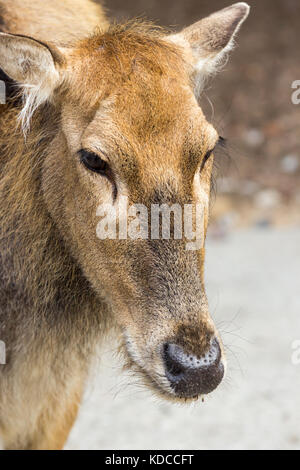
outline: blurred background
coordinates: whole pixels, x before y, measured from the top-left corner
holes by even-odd
[[[216,194],[212,209],[212,218],[207,248],[206,279],[211,312],[224,340],[228,359],[228,373],[225,382],[205,402],[187,406],[178,406],[157,400],[135,379],[121,372],[122,361],[115,353],[116,349],[109,340],[105,352],[95,369],[79,417],[70,437],[67,448],[98,449],[300,449],[300,367],[293,359],[295,341],[300,338],[300,106],[292,103],[292,83],[300,78],[300,0],[249,0],[252,10],[237,38],[237,45],[223,71],[207,85],[200,102],[208,118],[228,141],[227,150],[217,155]],[[222,0],[106,0],[109,17],[118,20],[140,15],[177,30],[231,3]]]

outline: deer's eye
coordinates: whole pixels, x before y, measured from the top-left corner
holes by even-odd
[[[202,162],[201,165],[200,172],[202,171],[205,166],[206,163],[214,152],[218,147],[225,148],[226,148],[226,139],[220,136],[214,148],[208,151],[204,157]]]
[[[90,152],[86,150],[81,150],[79,153],[81,162],[88,170],[101,174],[106,174],[109,168],[109,166],[107,162],[99,157],[97,154]]]
[[[201,164],[200,172],[202,171],[205,166],[206,163],[210,157],[213,153],[214,149],[213,149],[209,151],[208,151],[204,157]]]

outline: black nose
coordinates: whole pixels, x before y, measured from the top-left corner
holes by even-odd
[[[173,389],[178,396],[189,398],[212,392],[220,383],[224,374],[224,366],[222,362],[220,345],[215,337],[210,344],[210,349],[203,356],[199,357],[186,353],[181,346],[171,343],[165,343],[164,348],[163,357],[165,365],[166,375]]]

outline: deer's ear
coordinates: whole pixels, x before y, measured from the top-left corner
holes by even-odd
[[[0,33],[0,67],[10,78],[18,83],[23,88],[24,104],[22,120],[25,125],[24,120],[30,118],[36,108],[41,104],[49,99],[60,82],[59,67],[63,62],[63,56],[58,49],[51,48],[47,45],[31,38],[24,36]]]
[[[59,53],[56,49],[55,53],[45,44],[28,37],[4,33],[0,33],[0,66],[9,77],[15,81],[25,85],[35,86],[46,80],[52,83],[57,80],[58,74],[55,62],[59,61]]]
[[[215,72],[222,61],[227,52],[231,50],[234,44],[234,38],[241,25],[248,16],[250,8],[246,3],[240,2],[219,11],[186,28],[180,33],[170,36],[167,38],[176,44],[183,46],[188,54],[188,60],[191,61],[197,76],[197,81],[201,83],[205,77]]]

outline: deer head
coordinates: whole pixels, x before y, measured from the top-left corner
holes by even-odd
[[[56,125],[56,131],[44,156],[41,176],[43,197],[52,219],[69,249],[99,297],[111,307],[116,323],[122,329],[125,347],[132,365],[158,393],[177,400],[197,397],[215,390],[224,376],[225,358],[221,340],[210,316],[203,275],[204,243],[195,250],[187,249],[185,236],[166,239],[149,237],[98,239],[97,230],[103,205],[111,208],[111,216],[118,213],[118,227],[128,214],[120,202],[125,198],[131,206],[152,210],[152,205],[201,206],[203,214],[203,239],[207,230],[213,153],[219,139],[218,132],[206,119],[198,103],[198,98],[206,78],[216,71],[233,45],[234,37],[250,11],[246,3],[237,3],[210,16],[176,34],[166,35],[142,23],[111,27],[107,31],[99,32],[67,48],[42,43],[32,38],[0,33],[0,66],[8,76],[20,84],[24,102],[20,117],[26,133],[35,110],[42,112],[46,103],[51,110],[51,119],[43,123],[45,134]],[[169,232],[174,233],[174,221]]]

